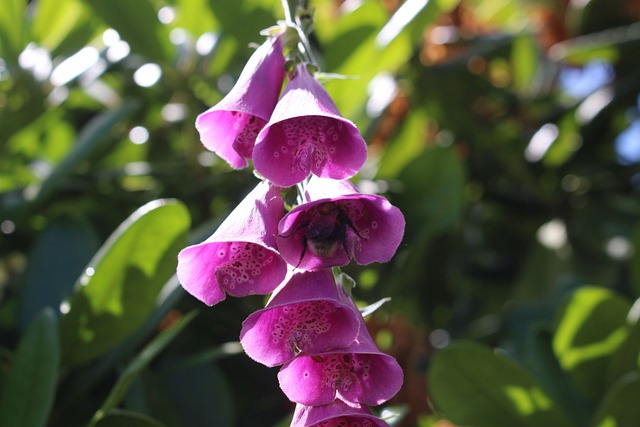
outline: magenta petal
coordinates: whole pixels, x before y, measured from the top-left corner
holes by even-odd
[[[339,181],[320,178],[313,176],[308,184],[306,197],[309,202],[300,205],[292,210],[280,221],[278,229],[277,245],[283,258],[290,264],[304,270],[312,270],[347,265],[352,258],[359,264],[389,261],[401,243],[404,232],[405,220],[400,210],[391,204],[382,196],[359,193],[349,181]],[[333,193],[334,197],[325,197]]]
[[[318,176],[336,179],[346,179],[358,172],[366,160],[366,145],[357,128],[352,122],[341,116],[325,89],[309,73],[305,64],[297,67],[268,123],[258,135],[253,155],[254,165],[257,171],[276,185],[290,186],[300,182],[312,173]]]
[[[278,189],[264,180],[242,201],[213,234],[205,242],[185,248],[178,255],[177,275],[183,287],[190,293],[208,305],[213,305],[225,298],[225,293],[235,296],[270,293],[280,284],[286,275],[287,267],[275,248],[275,233],[278,220],[283,215],[284,203]]]
[[[362,319],[359,336],[349,347],[327,350],[310,355],[300,355],[284,365],[278,375],[281,389],[292,402],[308,405],[321,405],[329,403],[337,398],[347,402],[376,406],[390,399],[400,390],[403,380],[402,369],[394,358],[380,351],[375,344]]]
[[[258,362],[270,367],[285,363],[298,354],[308,354],[318,352],[328,348],[345,347],[354,341],[358,333],[360,325],[359,319],[360,315],[353,310],[349,297],[337,286],[330,271],[324,271],[294,273],[274,294],[265,308],[250,315],[243,323],[240,340],[246,354]]]
[[[284,58],[282,52],[282,43],[279,36],[268,40],[253,53],[242,72],[237,82],[229,93],[217,104],[205,112],[199,115],[196,121],[196,127],[200,134],[201,140],[205,147],[219,155],[234,168],[239,169],[247,166],[247,159],[251,158],[256,137],[269,119],[278,99],[284,78]]]
[[[329,404],[318,406],[309,406],[298,404],[296,407],[291,425],[291,427],[389,427],[388,423],[372,415],[368,408],[357,404],[348,405],[338,400]]]

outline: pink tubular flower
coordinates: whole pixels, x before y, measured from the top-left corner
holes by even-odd
[[[286,187],[300,182],[312,173],[318,176],[336,179],[346,179],[357,173],[366,160],[366,145],[357,128],[352,122],[342,117],[326,91],[308,72],[306,65],[302,64],[297,66],[289,82],[268,123],[258,135],[253,155],[254,165],[257,171],[275,184]]]
[[[280,94],[284,78],[284,58],[281,38],[277,36],[267,40],[253,53],[232,90],[217,104],[197,117],[196,126],[205,147],[216,153],[234,168],[238,169],[245,168],[248,164],[246,159],[251,158],[256,137],[269,119]]]
[[[246,197],[206,241],[183,249],[178,256],[177,276],[185,290],[208,305],[213,305],[225,299],[225,292],[233,296],[242,296],[254,294],[269,294],[279,285],[286,275],[287,268],[285,263],[274,248],[277,223],[283,213],[284,203],[278,189],[264,180]]]
[[[307,186],[306,198],[308,202],[300,205],[289,212],[279,223],[277,243],[281,255],[286,262],[303,270],[312,270],[345,265],[353,258],[359,264],[388,261],[395,253],[403,237],[405,221],[401,211],[392,205],[382,196],[362,194],[348,181],[338,181],[312,177]]]
[[[350,345],[357,337],[360,325],[359,314],[353,310],[348,296],[336,284],[330,271],[324,270],[315,272],[299,272],[292,275],[289,281],[284,282],[274,294],[265,308],[252,314],[243,322],[240,341],[246,353],[253,359],[269,367],[279,365],[288,361],[298,354],[313,354],[329,348],[344,347]]]
[[[349,347],[322,351],[309,355],[300,355],[284,365],[278,375],[280,386],[286,396],[293,402],[313,406],[327,404],[337,398],[347,403],[358,403],[372,406],[376,406],[390,399],[400,390],[403,380],[402,369],[393,357],[383,353],[377,348],[361,317],[360,331],[356,340]]]
[[[368,408],[357,404],[349,405],[337,400],[329,404],[318,406],[307,406],[299,404],[296,406],[291,427],[389,427],[388,423],[372,415]]]

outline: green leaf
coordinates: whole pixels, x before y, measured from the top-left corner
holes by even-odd
[[[553,340],[553,348],[561,366],[571,377],[576,384],[588,397],[597,398],[603,393],[606,378],[606,370],[612,356],[626,339],[629,332],[629,328],[626,322],[626,316],[629,309],[629,303],[608,289],[597,287],[584,287],[574,292],[570,299],[560,311]]]
[[[62,316],[60,326],[64,352],[63,357],[64,364],[74,364],[86,362],[100,355],[124,339],[141,325],[154,308],[161,288],[174,273],[178,251],[186,245],[186,237],[190,222],[188,211],[182,203],[172,200],[161,200],[151,202],[134,212],[111,236],[95,256],[76,286],[76,292],[68,302],[68,312]]]
[[[631,286],[634,293],[636,297],[640,297],[640,250],[635,250],[629,262],[629,266],[631,277]],[[634,248],[640,248],[640,222],[635,228],[632,238]]]
[[[44,181],[40,185],[27,188],[26,192],[30,201],[35,204],[41,202],[53,194],[68,175],[74,172],[78,166],[88,159],[90,155],[100,148],[109,135],[112,127],[138,109],[138,103],[133,101],[124,104],[115,110],[103,113],[93,119],[84,127],[72,149],[68,152],[66,156]]]
[[[617,381],[623,376],[631,372],[640,371],[640,322],[637,318],[638,307],[640,309],[640,299],[638,299],[632,308],[629,317],[630,331],[624,342],[612,356],[607,372],[607,385],[611,385]]]
[[[44,307],[50,307],[57,312],[63,299],[71,294],[75,281],[83,271],[91,256],[100,246],[94,231],[86,223],[67,218],[54,221],[43,231],[30,254],[21,295],[19,316],[21,327],[25,328]]]
[[[209,363],[188,366],[184,369],[172,371],[163,377],[163,384],[169,400],[176,411],[182,425],[229,427],[234,426],[234,401],[232,393],[224,373],[216,364]]]
[[[152,418],[140,413],[122,410],[112,410],[96,423],[94,427],[162,427],[163,424]]]
[[[492,352],[490,349],[471,342],[459,342],[437,352],[434,356],[429,375],[432,397],[437,409],[456,424],[478,427],[489,427],[550,426],[559,427],[572,425],[549,395],[535,380],[529,373],[505,357]]]
[[[532,94],[534,80],[537,74],[540,60],[540,53],[537,42],[532,35],[524,35],[515,38],[512,46],[511,61],[513,65],[513,83],[517,91],[525,95]]]
[[[157,13],[149,0],[112,0],[108,1],[100,0],[84,0],[106,24],[115,29],[130,46],[133,51],[152,61],[156,61],[161,64],[166,62],[170,57],[167,31],[158,20]]]
[[[140,373],[186,326],[198,313],[194,310],[182,318],[151,341],[128,365],[110,392],[102,406],[96,413],[93,418],[89,426],[93,427],[122,401],[134,380],[137,378]]]
[[[640,396],[640,372],[633,372],[624,376],[609,389],[603,400],[598,410],[598,414],[594,425],[597,427],[637,427],[640,416],[640,405],[638,405],[638,399]]]
[[[35,13],[31,29],[34,40],[40,45],[51,51],[57,47],[67,37],[78,21],[82,14],[84,6],[79,0],[40,0],[35,3]]]
[[[23,31],[24,23],[24,14],[28,3],[21,0],[4,0],[0,9],[0,51],[3,51],[2,56],[8,59],[16,60],[19,54],[22,50],[25,44]]]
[[[419,156],[424,149],[427,136],[427,128],[429,121],[429,117],[423,109],[416,109],[411,111],[409,115],[403,122],[399,131],[391,140],[387,141],[385,151],[381,159],[377,177],[381,179],[392,179],[397,178],[398,174],[414,159]]]
[[[0,404],[0,425],[4,427],[36,427],[45,426],[54,401],[59,365],[59,345],[56,325],[57,320],[53,310],[45,309],[32,323],[22,338],[14,355]]]

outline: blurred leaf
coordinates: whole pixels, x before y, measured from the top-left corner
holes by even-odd
[[[118,379],[118,380],[111,390],[107,398],[101,407],[94,416],[90,425],[92,427],[104,417],[120,403],[125,396],[131,385],[145,367],[149,365],[153,360],[186,326],[197,314],[195,310],[180,318],[177,322],[153,339],[128,365]]]
[[[614,28],[574,38],[557,44],[552,47],[549,53],[554,60],[563,61],[572,65],[584,65],[592,61],[599,60],[614,63],[624,54],[636,51],[640,45],[640,23],[635,23],[624,27]]]
[[[442,412],[448,419],[457,424],[478,427],[489,427],[550,426],[559,427],[572,425],[548,394],[541,387],[530,374],[505,357],[494,353],[488,348],[469,342],[458,342],[437,352],[433,359],[429,378],[431,389],[431,394],[437,410]]]
[[[424,110],[420,109],[413,109],[408,116],[404,120],[398,133],[392,138],[386,142],[385,150],[380,162],[377,178],[384,179],[392,179],[397,178],[399,173],[414,159],[424,150],[426,143],[427,133],[427,126],[429,118]]]
[[[217,365],[210,363],[193,365],[188,368],[170,372],[165,376],[163,382],[170,401],[182,425],[229,427],[234,426],[234,402],[229,385],[224,374]]]
[[[24,43],[24,15],[28,4],[22,0],[4,0],[0,9],[0,48],[5,52],[1,55],[7,59],[16,60],[26,43]]]
[[[327,82],[326,87],[335,103],[343,115],[357,122],[362,115],[364,107],[368,97],[368,86],[372,79],[382,72],[394,72],[407,62],[412,52],[408,34],[403,32],[386,46],[382,47],[376,43],[377,31],[387,20],[387,13],[379,2],[365,2],[351,13],[345,16],[337,23],[333,39],[321,41],[325,58],[325,71],[340,74],[355,78],[348,80],[334,80]]]
[[[535,87],[533,83],[537,74],[540,60],[540,52],[536,41],[532,35],[522,35],[515,38],[512,46],[511,61],[513,65],[513,83],[516,90],[525,95],[531,95]]]
[[[626,315],[629,310],[629,303],[608,289],[596,287],[583,287],[574,292],[570,299],[560,311],[553,340],[553,348],[562,368],[569,373],[575,383],[588,397],[595,398],[601,395],[604,389],[606,377],[606,369],[613,355],[622,344],[628,335],[629,329],[626,323]]]
[[[59,364],[59,345],[56,325],[57,321],[56,317],[52,310],[46,308],[31,324],[22,338],[14,355],[12,364],[5,384],[0,405],[0,425],[4,427],[44,427],[54,402]]]
[[[402,192],[396,200],[399,208],[403,211],[407,224],[407,231],[405,235],[409,241],[419,239],[423,233],[429,234],[435,231],[443,231],[457,222],[462,212],[463,200],[463,189],[465,178],[465,171],[461,160],[452,147],[445,147],[433,146],[426,149],[410,163],[406,167],[400,174],[399,179],[404,185]]]
[[[177,15],[175,24],[179,27],[187,29],[196,37],[197,37],[208,31],[213,31],[219,28],[219,23],[217,23],[209,7],[209,0],[178,0],[176,3]]]
[[[138,103],[131,101],[123,105],[115,110],[102,113],[88,123],[81,131],[75,144],[65,157],[42,183],[39,187],[34,187],[27,190],[33,203],[37,203],[41,202],[53,194],[68,175],[74,172],[80,164],[85,161],[100,147],[107,138],[113,126],[138,109]]]
[[[592,408],[575,387],[566,372],[562,370],[552,348],[553,333],[549,327],[539,325],[532,327],[527,336],[523,358],[526,367],[550,395],[559,407],[563,408],[565,413],[570,414],[575,425],[580,426],[587,425],[591,415]]]
[[[630,321],[631,330],[623,343],[612,356],[607,372],[607,386],[610,386],[617,381],[623,376],[629,372],[640,371],[640,322],[637,318]],[[632,311],[637,310],[640,304],[638,299],[631,310]]]
[[[54,50],[64,40],[74,27],[82,14],[84,5],[78,0],[38,0],[35,4],[35,12],[33,22],[31,28],[33,39],[40,45],[46,48],[50,51]]]
[[[640,222],[635,228],[632,237],[632,244],[636,249],[633,253],[628,265],[629,265],[631,278],[631,287],[636,297],[640,297]]]
[[[132,214],[110,237],[90,263],[86,271],[77,284],[76,292],[69,301],[69,311],[61,317],[60,327],[64,353],[63,358],[65,365],[82,363],[93,359],[120,342],[141,325],[154,308],[160,291],[175,270],[178,252],[186,243],[186,236],[189,226],[189,214],[184,205],[174,200],[159,200],[145,205]]]
[[[168,37],[166,29],[159,21],[153,5],[149,0],[138,0],[134,1],[124,0],[112,0],[108,1],[98,0],[84,0],[106,24],[116,30],[120,35],[131,47],[132,51],[136,52],[149,60],[163,64],[169,61],[170,57]]]
[[[163,424],[154,419],[143,414],[122,410],[113,410],[108,413],[96,423],[93,425],[96,427],[162,427]]]
[[[597,427],[637,427],[640,416],[640,405],[638,405],[640,394],[640,372],[633,372],[624,376],[609,389],[602,402],[598,410],[598,414],[594,425]]]
[[[19,316],[20,324],[24,329],[44,307],[50,307],[57,313],[62,300],[71,294],[75,281],[83,271],[91,256],[99,248],[99,243],[93,230],[85,223],[70,219],[61,219],[51,223],[42,233],[36,242],[29,259],[22,290]]]

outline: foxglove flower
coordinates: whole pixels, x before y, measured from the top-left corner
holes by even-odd
[[[254,166],[259,173],[277,185],[286,187],[300,182],[312,173],[318,176],[336,179],[346,179],[357,173],[366,160],[366,145],[357,128],[352,122],[342,117],[325,89],[310,74],[305,64],[300,64],[295,70],[267,125],[258,135],[253,155]]]
[[[393,256],[403,237],[405,221],[399,209],[389,203],[383,196],[362,194],[348,181],[340,181],[312,177],[308,184],[305,197],[308,202],[300,205],[289,212],[279,223],[277,243],[281,256],[290,264],[304,270],[313,270],[348,264],[352,258],[359,264],[367,264],[373,262],[386,262]]]
[[[360,325],[359,319],[360,315],[352,309],[350,299],[342,289],[337,286],[331,272],[324,270],[315,272],[296,272],[277,289],[265,308],[250,315],[243,323],[240,337],[240,341],[246,353],[256,361],[270,367],[282,364],[299,354],[313,354],[331,348],[349,346],[357,337]]]
[[[372,415],[368,408],[357,404],[348,405],[338,400],[329,404],[318,406],[309,406],[298,404],[295,409],[292,422],[290,427],[389,427],[388,423]]]
[[[286,264],[275,249],[275,234],[278,220],[283,216],[284,203],[278,189],[264,180],[244,199],[206,241],[183,249],[178,256],[177,276],[185,290],[208,305],[213,305],[225,299],[225,293],[234,296],[244,296],[254,294],[269,294],[279,285],[286,275],[287,269]]]
[[[283,50],[281,37],[277,36],[267,40],[253,53],[231,91],[217,104],[197,117],[196,126],[205,147],[217,154],[237,170],[248,166],[247,159],[251,158],[256,137],[269,119],[281,92],[285,72]]]
[[[278,375],[280,386],[286,396],[293,402],[313,406],[327,404],[337,398],[348,403],[359,403],[371,406],[376,406],[390,399],[400,390],[403,380],[402,369],[393,357],[378,350],[361,317],[361,325],[357,339],[349,347],[327,350],[309,355],[300,355],[284,365]]]

